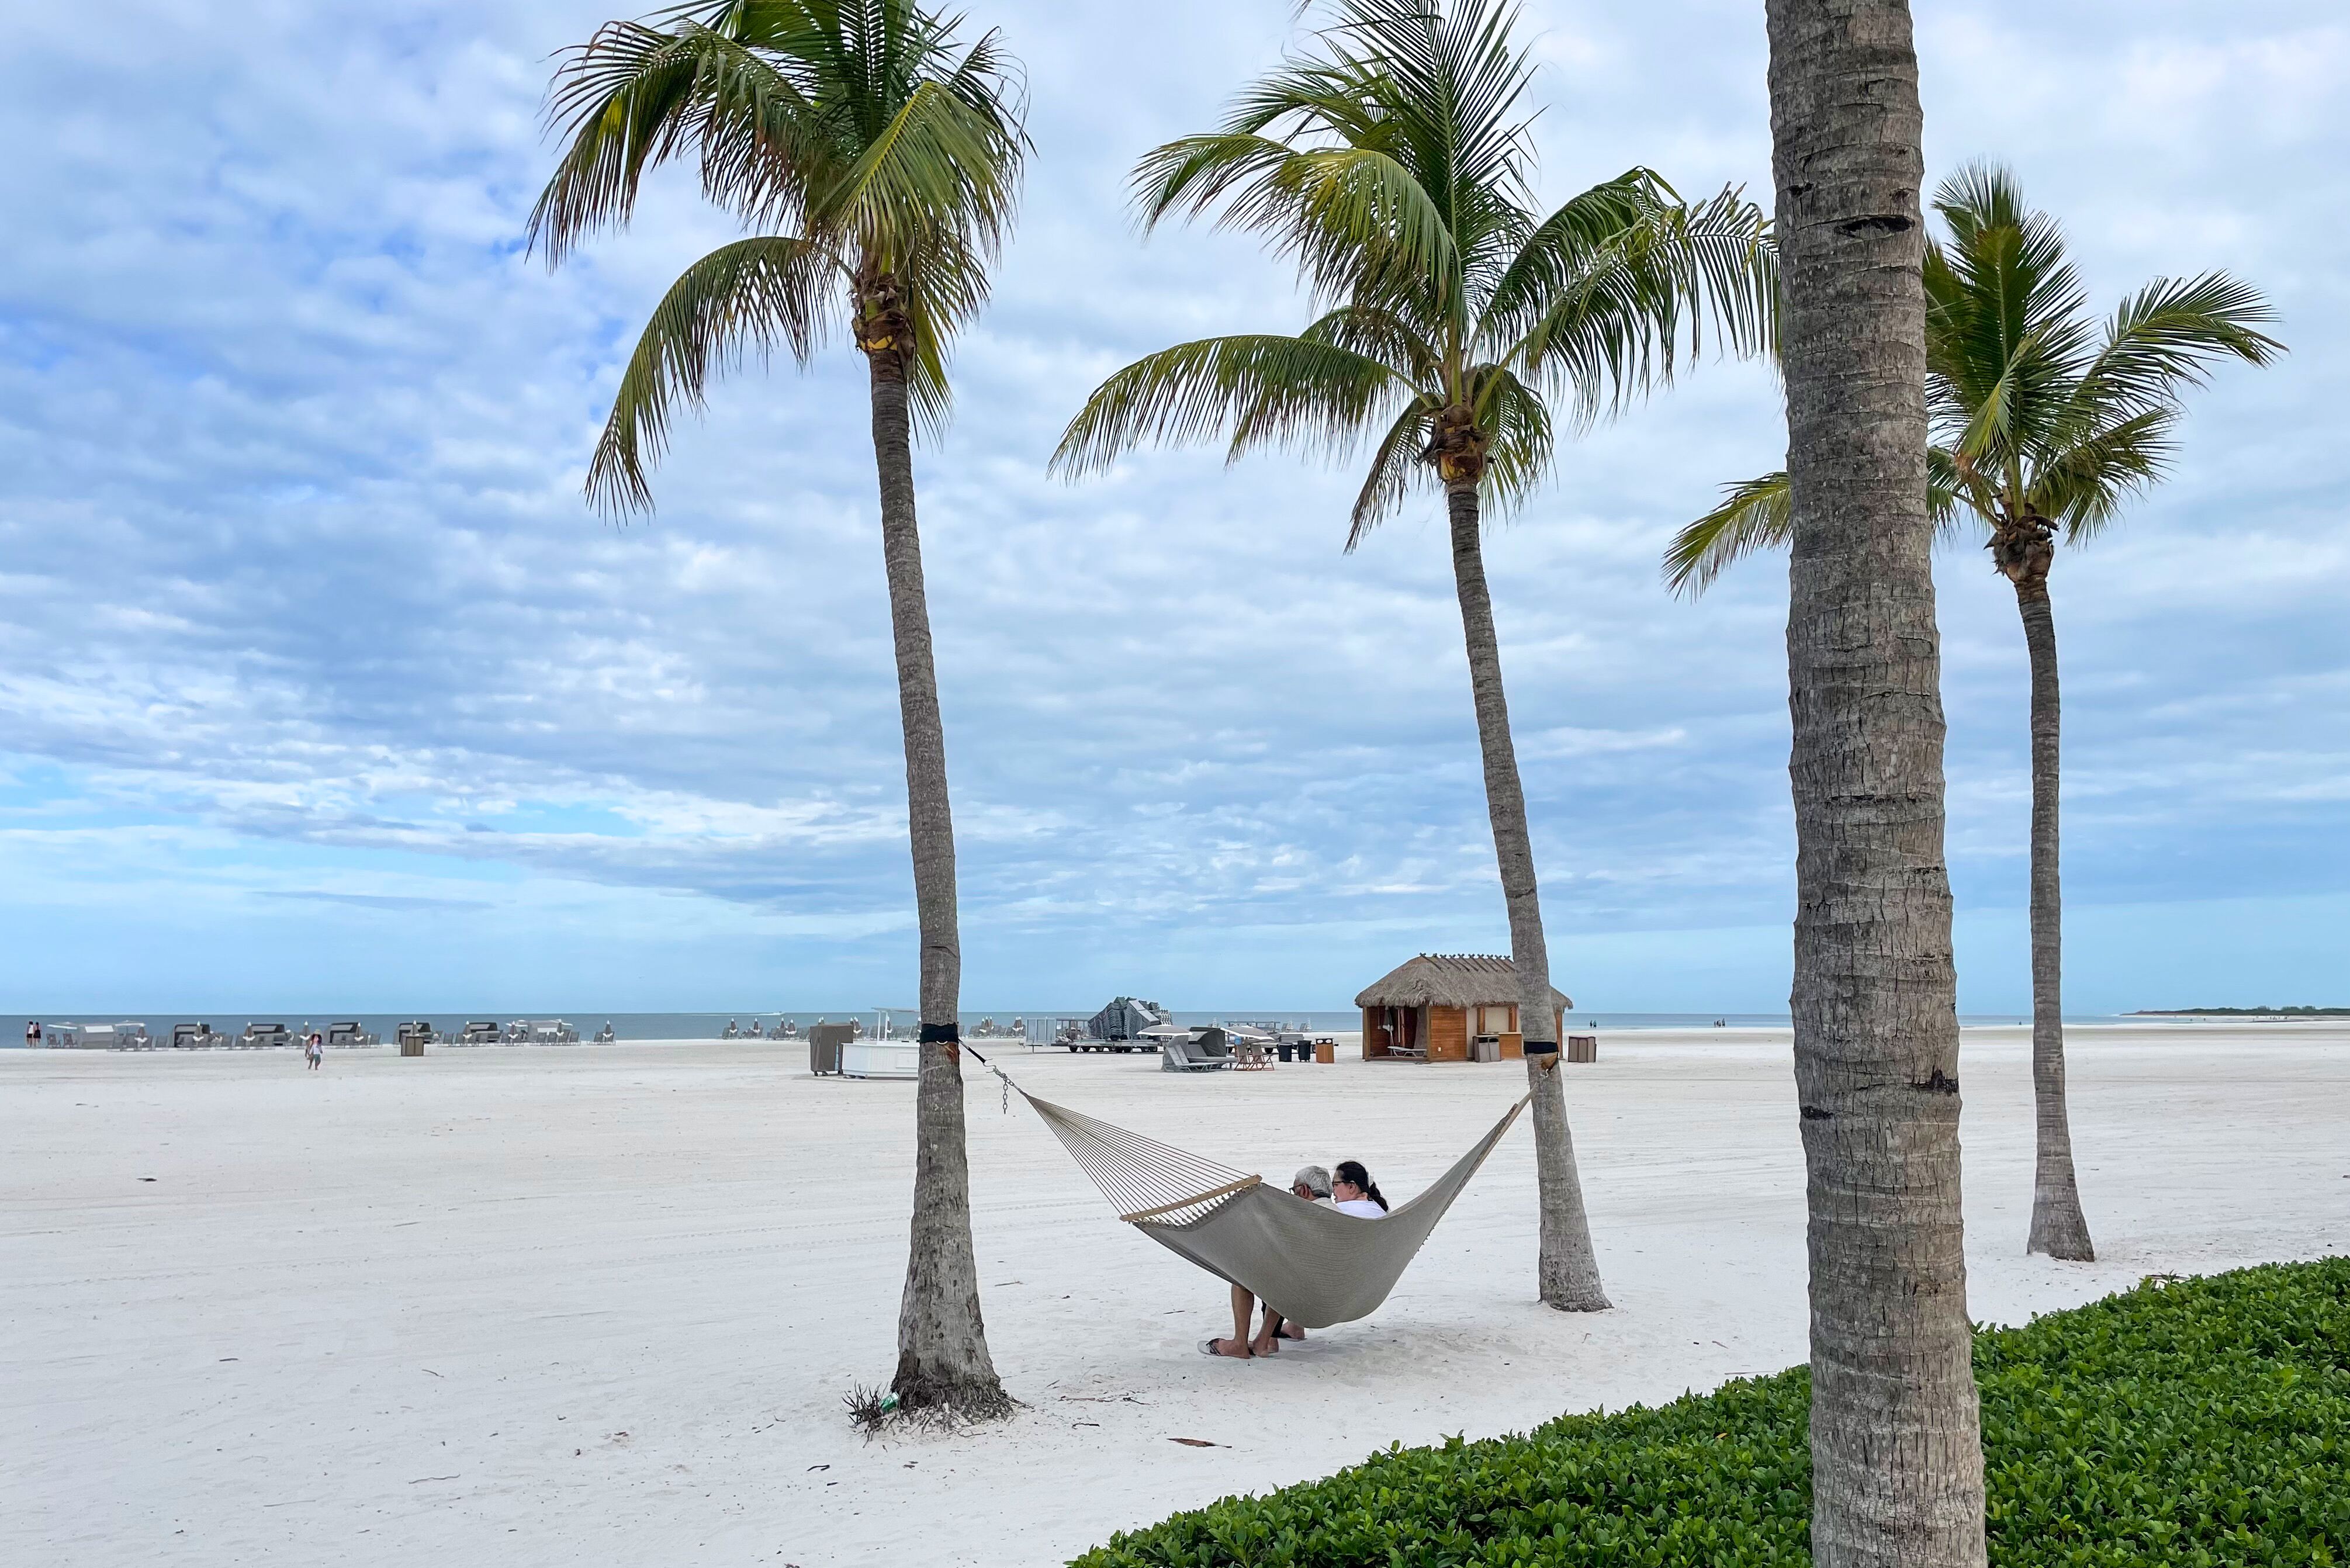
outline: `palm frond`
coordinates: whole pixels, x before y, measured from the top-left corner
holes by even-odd
[[[796,238],[761,236],[733,243],[702,258],[681,274],[650,317],[626,368],[588,474],[587,492],[591,503],[612,514],[651,508],[648,472],[665,448],[670,420],[680,399],[697,410],[704,405],[710,379],[754,349],[765,354],[781,346],[804,364],[821,341],[839,300],[837,265],[825,248]]]
[[[1776,258],[1761,210],[1731,187],[1695,207],[1657,198],[1661,182],[1631,182],[1629,175],[1603,189],[1600,215],[1629,201],[1633,218],[1614,234],[1568,242],[1565,226],[1544,225],[1555,246],[1549,256],[1531,263],[1513,278],[1512,315],[1532,319],[1506,353],[1542,384],[1574,400],[1578,424],[1622,410],[1630,401],[1673,379],[1683,348],[1691,358],[1702,352],[1708,323],[1730,347],[1750,353],[1762,351],[1776,339]]]
[[[1793,535],[1792,485],[1783,471],[1726,487],[1721,504],[1677,533],[1662,561],[1667,586],[1678,596],[1699,597],[1729,567],[1753,553],[1790,544]],[[1950,452],[1938,446],[1928,451],[1928,509],[1939,543],[1955,540],[1968,510],[1962,478]]]
[[[1380,360],[1400,378],[1425,389],[1436,388],[1441,380],[1442,368],[1440,350],[1396,310],[1376,304],[1348,304],[1329,312],[1308,326],[1299,336],[1306,341],[1328,344]]]
[[[1943,182],[1934,205],[1950,232],[1950,243],[1929,242],[1924,265],[1928,316],[1929,410],[1939,435],[1980,467],[2002,470],[2009,483],[2020,483],[2030,452],[2045,439],[2087,357],[2090,335],[2084,315],[2086,290],[2065,255],[2062,230],[2047,214],[2027,208],[2012,175],[1995,165],[1970,164]]]
[[[1483,330],[1488,340],[1506,344],[1524,336],[1560,291],[1606,264],[1627,234],[1663,212],[1679,198],[1653,171],[1638,167],[1591,187],[1566,201],[1530,229],[1521,245],[1495,278],[1483,305]]]
[[[1319,56],[1292,58],[1238,95],[1219,132],[1173,140],[1145,156],[1135,174],[1135,202],[1146,230],[1178,213],[1257,233],[1296,266],[1318,300],[1421,297],[1420,315],[1469,317],[1471,296],[1487,286],[1526,235],[1524,170],[1533,154],[1524,119],[1513,117],[1532,67],[1508,36],[1515,8],[1467,0],[1441,7],[1424,0],[1342,0],[1316,36]]]
[[[699,27],[679,36],[631,21],[613,21],[599,27],[588,43],[565,51],[549,93],[546,114],[548,126],[569,140],[528,220],[529,244],[545,246],[550,265],[557,265],[587,233],[628,220],[647,169],[701,143],[705,68],[712,36]]]
[[[937,234],[953,234],[974,258],[989,261],[997,254],[1016,195],[1021,147],[1001,124],[974,110],[938,81],[917,83],[881,131],[810,213],[812,225],[854,234],[859,248],[884,270],[898,271]]]
[[[2103,345],[2081,378],[2076,401],[2098,407],[2134,410],[2175,406],[2183,389],[2205,384],[2213,363],[2229,358],[2264,366],[2285,351],[2282,343],[2257,329],[2277,318],[2259,290],[2217,270],[2185,279],[2157,279],[2123,301],[2107,326]]]
[[[2100,532],[2117,516],[2124,503],[2158,482],[2167,472],[2176,448],[2172,437],[2178,414],[2173,407],[2156,407],[2126,415],[2050,454],[2038,468],[2030,498],[2032,509],[2062,526],[2069,541],[2078,543]]]
[[[1298,148],[1257,134],[1229,132],[1180,139],[1146,152],[1133,177],[1138,210],[1146,231],[1174,212],[1194,216],[1215,213],[1214,228],[1258,233],[1274,254],[1294,264],[1316,297],[1332,298],[1392,288],[1397,278],[1452,278],[1459,271],[1457,254],[1439,209],[1403,165],[1378,147]]]
[[[1413,151],[1414,171],[1432,192],[1496,188],[1513,197],[1523,195],[1531,118],[1513,116],[1533,77],[1530,51],[1514,46],[1510,32],[1521,12],[1516,5],[1460,0],[1442,7],[1430,0],[1340,0],[1321,36],[1333,51],[1375,86],[1383,119]]]
[[[1663,563],[1665,581],[1676,595],[1700,596],[1727,568],[1748,555],[1787,544],[1792,536],[1792,491],[1788,473],[1777,472],[1726,487],[1721,503],[1680,530],[1669,546]]]
[[[1295,337],[1255,335],[1216,337],[1179,345],[1147,357],[1114,375],[1097,388],[1068,426],[1051,461],[1051,469],[1068,476],[1106,469],[1126,452],[1147,442],[1191,442],[1227,436],[1229,460],[1259,444],[1270,443],[1336,455],[1351,445],[1378,399],[1414,390],[1375,358]]]
[[[1963,528],[1963,517],[1972,514],[1987,525],[1997,514],[1997,494],[1968,468],[1961,464],[1950,450],[1939,444],[1929,444],[1928,451],[1928,507],[1939,544],[1954,542]]]
[[[689,0],[640,21],[610,23],[566,56],[550,91],[546,119],[568,142],[530,218],[530,238],[556,264],[587,232],[629,218],[646,171],[670,158],[695,157],[705,195],[771,237],[721,249],[681,275],[645,328],[589,473],[592,497],[619,509],[650,504],[643,472],[660,450],[675,397],[699,404],[709,374],[744,346],[786,346],[802,358],[840,301],[840,286],[858,266],[895,275],[914,329],[906,369],[917,429],[932,434],[948,413],[947,348],[956,329],[981,306],[1012,219],[1027,143],[1019,73],[992,31],[966,48],[956,41],[961,20],[913,0]]]
[[[1352,509],[1345,550],[1351,554],[1368,533],[1399,509],[1414,478],[1427,472],[1419,456],[1436,411],[1427,398],[1419,397],[1407,403],[1374,447],[1370,467]]]

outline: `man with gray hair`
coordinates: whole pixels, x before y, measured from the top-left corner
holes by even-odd
[[[1325,1166],[1312,1164],[1300,1168],[1293,1177],[1292,1193],[1307,1201],[1327,1205],[1332,1203],[1332,1177]],[[1301,1325],[1290,1323],[1267,1304],[1263,1313],[1266,1323],[1261,1343],[1268,1347],[1259,1354],[1270,1354],[1274,1342],[1283,1338],[1302,1342],[1306,1336],[1306,1330]]]
[[[1252,1340],[1248,1330],[1259,1303],[1249,1291],[1233,1284],[1231,1291],[1235,1326],[1232,1337],[1201,1341],[1200,1347],[1205,1354],[1242,1358],[1274,1355],[1279,1338],[1301,1341],[1306,1336],[1303,1326],[1289,1323],[1268,1304],[1263,1306],[1263,1330]],[[1317,1164],[1303,1167],[1293,1175],[1292,1194],[1311,1203],[1331,1204],[1331,1175],[1326,1168]]]

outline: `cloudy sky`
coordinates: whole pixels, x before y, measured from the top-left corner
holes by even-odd
[[[861,365],[843,348],[806,376],[754,367],[730,381],[657,474],[658,514],[617,530],[582,506],[584,463],[636,327],[681,265],[735,232],[668,178],[637,221],[554,274],[523,253],[524,218],[552,160],[537,119],[552,53],[613,13],[593,0],[372,5],[129,0],[102,19],[55,5],[16,15],[0,75],[0,1000],[25,1008],[837,1008],[911,997],[913,943],[896,717]],[[1284,460],[1154,452],[1076,487],[1043,472],[1059,429],[1094,382],[1137,354],[1186,337],[1300,324],[1291,277],[1240,239],[1179,228],[1140,243],[1122,204],[1135,155],[1195,128],[1284,47],[1289,0],[1115,5],[999,0],[973,7],[1027,64],[1036,156],[994,304],[960,348],[956,423],[917,463],[962,854],[966,1002],[975,1008],[1075,1005],[1128,990],[1189,1007],[1331,1007],[1410,951],[1504,947],[1443,533],[1432,503],[1341,554],[1348,473]],[[1937,0],[1919,32],[1931,169],[1997,157],[2065,224],[2100,309],[2150,275],[2226,266],[2270,291],[2293,353],[2277,369],[2227,370],[2193,403],[2177,476],[2107,539],[2061,560],[2055,587],[2066,678],[2068,1000],[2074,1009],[2350,999],[2350,532],[2342,213],[2350,203],[2350,31],[2336,0]],[[1706,363],[1680,387],[1562,452],[1557,483],[1488,545],[1559,978],[1591,1009],[1783,1009],[1792,860],[1779,562],[1759,561],[1692,606],[1659,589],[1658,551],[1721,483],[1777,465],[1784,437],[1771,382],[1752,367]],[[1554,200],[1643,161],[1691,194],[1738,182],[1770,199],[1759,0],[1534,0],[1543,194]],[[1971,548],[1940,562],[1962,1007],[2023,1006],[2024,659],[2011,594]]]

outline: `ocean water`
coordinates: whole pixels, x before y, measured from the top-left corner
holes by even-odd
[[[608,1021],[620,1040],[721,1040],[730,1022],[744,1031],[755,1020],[766,1034],[788,1019],[805,1032],[812,1023],[858,1018],[870,1032],[878,1023],[874,1009],[843,1011],[639,1012],[538,1011],[525,1014],[458,1012],[329,1014],[285,1010],[145,1012],[91,1011],[15,1013],[16,1026],[0,1025],[0,1047],[21,1047],[23,1022],[102,1023],[141,1021],[154,1036],[166,1041],[178,1022],[207,1022],[216,1033],[234,1036],[249,1023],[282,1023],[296,1031],[353,1019],[389,1043],[400,1023],[425,1018],[442,1037],[460,1033],[466,1022],[562,1019],[588,1040]],[[1606,1032],[1703,1029],[1719,1023],[1731,1028],[1787,1028],[1787,1013],[1620,1012],[1586,1012],[1568,1015],[1569,1029]],[[1247,1023],[1319,1033],[1352,1032],[1361,1026],[1357,1010],[1240,1009],[1219,1011],[1173,1010],[1179,1024]],[[1064,1018],[1082,1023],[1099,1006],[967,1012],[960,1016],[967,1038],[988,1018],[1007,1031],[1014,1019],[1025,1019],[1032,1038],[1049,1041]],[[1962,1024],[1979,1026],[2028,1024],[2027,1015],[1976,1014],[1961,1016]],[[910,1008],[896,1014],[899,1030],[910,1033],[916,1020]],[[2068,1018],[2080,1023],[2114,1022],[2114,1014]]]

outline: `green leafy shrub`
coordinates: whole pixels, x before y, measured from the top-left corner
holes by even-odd
[[[2141,1287],[2075,1310],[1978,1334],[1974,1359],[1982,1401],[1991,1562],[2003,1568],[2350,1564],[2350,1259],[2336,1258]],[[1509,1568],[1523,1564],[1660,1568],[1803,1568],[1809,1564],[1808,1379],[1802,1367],[1655,1407],[1560,1417],[1524,1436],[1381,1451],[1337,1475],[1259,1497],[1231,1498],[1128,1534],[1075,1560],[1072,1568]]]

